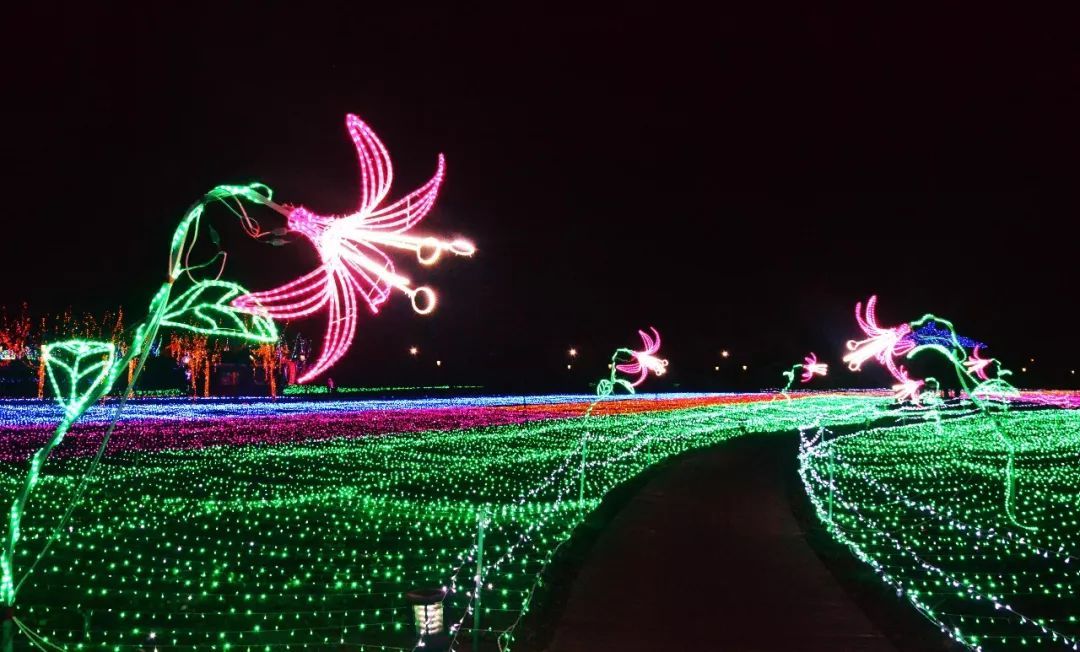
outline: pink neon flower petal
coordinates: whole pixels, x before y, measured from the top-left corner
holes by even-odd
[[[984,359],[979,356],[979,346],[975,346],[971,356],[963,363],[967,368],[969,372],[975,375],[982,380],[989,380],[986,369],[994,359]]]
[[[924,381],[907,378],[905,373],[904,378],[898,383],[891,386],[894,392],[893,397],[898,401],[903,401],[910,398],[914,403],[919,404],[919,390],[924,385]]]

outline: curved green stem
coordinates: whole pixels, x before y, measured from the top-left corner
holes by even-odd
[[[220,186],[212,190],[190,208],[174,232],[170,246],[167,278],[152,299],[146,321],[139,325],[125,355],[115,360],[105,376],[97,379],[84,394],[67,406],[63,417],[47,443],[34,454],[20,490],[10,508],[7,539],[0,553],[0,603],[13,608],[17,592],[57,537],[77,505],[99,464],[132,388],[142,372],[149,349],[159,330],[166,315],[173,286],[183,273],[203,265],[187,267],[184,262],[193,244],[188,242],[193,228],[197,229],[201,216],[210,202],[239,196],[261,203],[269,201],[269,189],[259,183],[248,186]],[[76,421],[95,403],[107,394],[134,358],[139,358],[138,367],[112,418],[97,452],[85,473],[59,523],[51,532],[46,544],[16,585],[14,581],[14,563],[16,547],[21,537],[21,523],[30,495],[41,479],[42,468],[55,447],[59,445]]]
[[[790,399],[789,392],[795,380],[795,372],[806,365],[799,363],[794,365],[793,365],[791,369],[781,373],[789,380],[785,386],[780,392],[785,398]]]

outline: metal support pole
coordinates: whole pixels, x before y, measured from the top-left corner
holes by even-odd
[[[829,486],[828,509],[828,517],[831,525],[833,518],[833,502],[834,480],[834,453],[833,448],[830,444],[829,451]]]
[[[477,560],[474,593],[474,613],[472,633],[472,646],[473,652],[478,652],[480,641],[481,594],[483,583],[483,555],[485,530],[487,523],[487,508],[481,510],[478,517]]]
[[[579,508],[584,508],[585,477],[587,454],[587,446],[588,432],[585,432],[582,439],[582,444],[581,463],[579,479]]]

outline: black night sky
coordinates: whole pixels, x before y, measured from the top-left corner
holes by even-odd
[[[404,296],[395,296],[377,317],[364,316],[355,347],[333,375],[339,384],[442,380],[498,388],[580,389],[600,374],[613,347],[636,344],[636,328],[654,324],[663,335],[671,372],[660,389],[725,389],[778,384],[780,372],[810,350],[834,365],[833,384],[886,384],[881,368],[850,375],[838,362],[843,343],[857,334],[853,304],[877,292],[883,321],[896,324],[932,312],[952,318],[961,333],[984,342],[1012,368],[1032,367],[1022,385],[1075,386],[1076,270],[1079,42],[1063,16],[1020,16],[905,6],[883,13],[831,13],[823,9],[721,10],[699,15],[675,8],[541,11],[538,3],[488,10],[350,2],[341,4],[277,3],[228,8],[101,8],[83,4],[5,13],[3,132],[4,245],[0,254],[0,304],[28,301],[37,310],[124,308],[139,316],[163,274],[169,236],[186,207],[216,184],[262,180],[280,199],[325,213],[349,211],[358,202],[356,157],[343,126],[346,112],[358,113],[377,131],[395,159],[395,199],[429,178],[439,151],[447,156],[448,176],[438,205],[419,230],[472,238],[480,250],[472,260],[447,258],[430,271],[403,254],[398,268],[440,292],[440,308],[427,319],[414,316]],[[231,253],[228,276],[254,289],[267,288],[313,269],[316,253],[303,241],[278,249],[253,244],[223,211],[216,223]],[[297,326],[319,338],[323,324],[316,318]],[[565,370],[570,345],[583,352],[571,373]],[[421,360],[408,358],[410,345],[421,347]]]

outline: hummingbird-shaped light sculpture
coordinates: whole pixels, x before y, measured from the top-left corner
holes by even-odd
[[[469,257],[476,251],[474,245],[465,239],[443,240],[435,237],[413,235],[408,233],[433,207],[445,174],[445,159],[439,154],[435,175],[426,183],[396,202],[381,206],[390,189],[393,173],[389,153],[371,128],[355,115],[346,116],[346,126],[356,148],[360,165],[360,204],[356,212],[342,216],[323,216],[301,206],[268,205],[287,217],[287,231],[297,233],[308,239],[318,252],[321,263],[316,269],[277,288],[240,296],[232,304],[239,309],[280,320],[292,320],[325,310],[327,314],[326,334],[318,357],[298,379],[300,383],[308,382],[330,368],[350,347],[357,329],[359,305],[363,300],[374,314],[395,288],[409,296],[416,313],[427,314],[435,308],[436,298],[434,291],[425,286],[414,287],[408,278],[398,273],[392,260],[382,249],[386,247],[414,251],[421,265],[432,265],[446,252]]]

